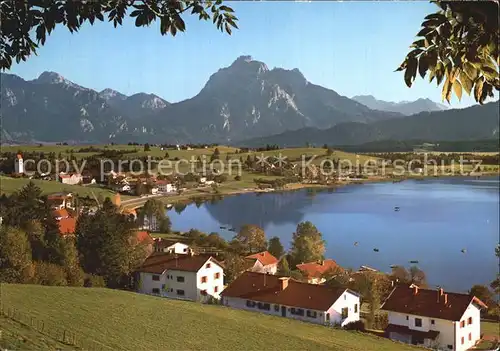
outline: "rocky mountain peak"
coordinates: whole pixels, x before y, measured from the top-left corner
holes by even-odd
[[[115,90],[108,88],[107,88],[99,92],[99,96],[104,100],[117,99],[123,100],[127,98],[127,96]]]
[[[79,89],[84,89],[84,88],[68,80],[61,75],[55,72],[49,71],[45,71],[36,79],[32,82],[39,84],[59,84]]]

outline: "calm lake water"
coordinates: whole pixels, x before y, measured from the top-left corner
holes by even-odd
[[[451,291],[466,291],[474,284],[487,284],[494,279],[499,266],[493,250],[499,241],[499,177],[477,178],[435,178],[419,181],[410,180],[398,183],[372,183],[342,187],[335,190],[325,190],[314,193],[306,190],[279,193],[245,194],[227,197],[215,203],[206,203],[198,207],[194,204],[189,205],[180,215],[173,210],[168,212],[175,230],[186,231],[193,228],[206,232],[218,232],[227,239],[231,239],[235,233],[220,229],[220,225],[239,229],[243,224],[257,224],[264,228],[267,237],[278,236],[288,249],[294,230],[299,222],[310,221],[318,227],[326,241],[326,256],[335,260],[343,267],[357,268],[365,264],[389,273],[391,265],[411,265],[408,261],[419,260],[418,266],[425,271],[430,285],[439,285]],[[395,206],[401,207],[399,213],[394,210]],[[354,247],[356,240],[360,244]]]

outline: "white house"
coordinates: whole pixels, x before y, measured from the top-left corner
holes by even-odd
[[[73,197],[71,193],[52,193],[47,196],[47,199],[52,209],[56,210],[58,209],[69,208],[74,209],[73,202]]]
[[[246,271],[224,289],[221,295],[223,305],[234,308],[265,313],[266,314],[285,317],[323,325],[327,324],[344,326],[351,322],[358,321],[360,317],[360,299],[358,294],[348,289],[299,282],[288,277],[282,277],[275,275]]]
[[[177,254],[188,254],[190,251],[190,247],[187,245],[183,243],[177,241],[169,240],[164,240],[160,238],[155,241],[155,251],[157,252],[161,252]]]
[[[245,258],[248,264],[248,270],[250,271],[264,273],[276,274],[277,272],[278,259],[271,254],[267,251],[263,251],[265,252],[261,252],[247,256]]]
[[[163,297],[205,302],[209,301],[211,298],[218,299],[223,288],[223,269],[220,263],[210,256],[200,255],[179,255],[163,253],[157,253],[148,257],[142,266],[137,272],[138,278],[137,292],[142,293],[156,295]]]
[[[383,304],[381,309],[387,311],[389,324],[385,332],[389,338],[403,342],[441,350],[463,351],[473,347],[480,338],[480,309],[487,306],[476,297],[465,294],[455,293],[445,293],[442,288],[438,290],[422,289],[413,284],[409,287],[405,285],[396,286]]]
[[[72,174],[60,172],[59,177],[60,181],[64,184],[73,185],[79,184],[83,182],[83,178],[81,174],[77,173],[72,173]]]
[[[23,159],[21,154],[17,154],[16,156],[15,163],[15,173],[21,174],[24,173],[24,166]]]
[[[163,193],[168,193],[173,192],[176,190],[174,186],[170,181],[166,180],[158,180],[156,183],[157,189],[158,187],[158,192]]]

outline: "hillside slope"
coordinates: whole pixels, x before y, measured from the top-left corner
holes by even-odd
[[[91,338],[95,343],[103,344],[103,349],[124,350],[256,350],[271,349],[308,350],[400,350],[415,350],[415,348],[370,335],[344,331],[262,314],[235,310],[220,306],[203,305],[196,303],[159,298],[122,291],[103,289],[36,286],[34,285],[12,285],[2,284],[2,303],[4,308],[13,307],[36,318],[44,319],[47,324],[57,324],[77,333],[79,339]]]

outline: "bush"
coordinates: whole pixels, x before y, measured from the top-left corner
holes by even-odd
[[[67,286],[66,273],[63,267],[61,266],[45,262],[34,262],[35,269],[34,280],[35,284],[53,286]]]
[[[241,180],[241,176],[238,175],[234,177],[235,182],[236,181],[240,181]]]
[[[346,330],[352,330],[364,332],[365,330],[365,326],[363,321],[362,320],[358,320],[358,321],[351,322],[345,325],[344,328]]]
[[[89,274],[85,277],[84,282],[84,287],[106,287],[106,285],[105,281],[103,277],[98,275]]]

